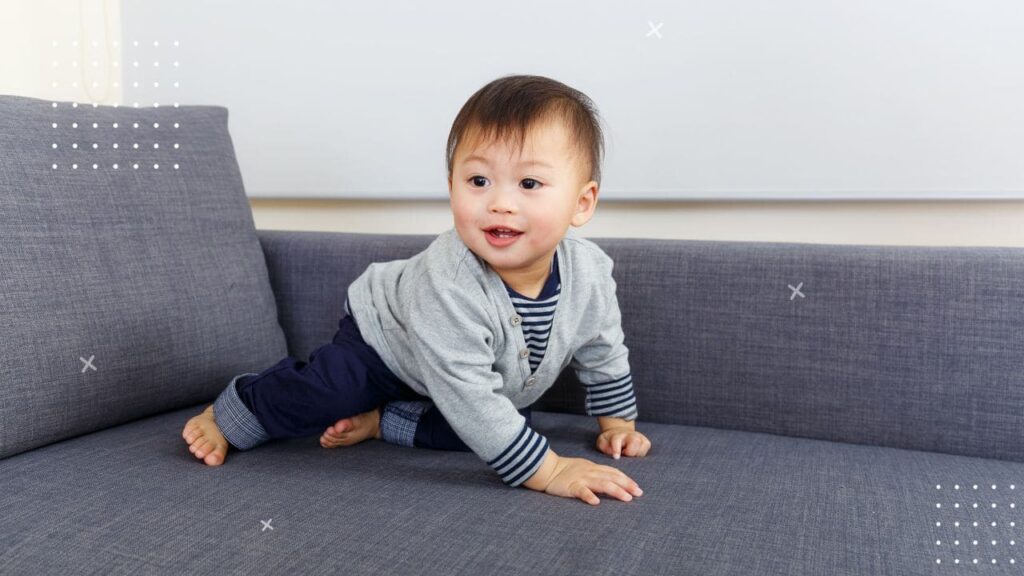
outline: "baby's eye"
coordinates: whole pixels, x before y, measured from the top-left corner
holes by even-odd
[[[531,182],[537,185],[537,187],[543,185],[539,182],[531,178],[527,178],[522,181],[523,183],[527,182]],[[536,188],[533,186],[528,186],[526,189],[531,190]]]
[[[482,180],[486,181],[486,178],[479,176],[474,176],[470,178],[470,182],[471,182],[475,185],[483,186],[485,184],[478,184],[478,180]]]

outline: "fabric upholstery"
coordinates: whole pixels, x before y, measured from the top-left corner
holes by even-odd
[[[590,238],[611,256],[641,422],[665,422],[1024,461],[1024,251],[1019,248],[876,246],[701,241],[622,238]],[[305,355],[332,337],[347,286],[370,262],[409,257],[429,245],[429,235],[389,235],[259,230],[291,354]],[[584,390],[568,368],[556,383],[534,406],[539,410],[584,414]]]
[[[179,434],[185,421],[204,407],[197,405],[20,454],[0,462],[0,573],[12,576],[36,574],[117,574],[490,575],[794,575],[923,576],[953,569],[954,557],[966,563],[978,557],[985,574],[1017,574],[1024,560],[1023,542],[1008,543],[1019,532],[1023,463],[642,421],[638,425],[653,442],[647,457],[613,460],[593,447],[598,424],[592,417],[534,411],[533,424],[561,455],[586,458],[621,469],[643,488],[644,494],[628,503],[600,494],[598,506],[505,485],[471,453],[410,448],[372,439],[349,448],[320,448],[316,436],[269,443],[253,451],[233,451],[221,467],[207,467],[188,452]]]

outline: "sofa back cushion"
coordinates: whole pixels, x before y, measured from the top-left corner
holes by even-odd
[[[1024,249],[1007,247],[887,246],[611,238],[594,240],[617,262],[614,268],[641,421],[646,420],[1019,461],[1024,461],[1024,285]],[[575,386],[556,386],[543,404],[549,410],[578,410],[582,398]]]
[[[639,430],[647,421],[702,426],[1024,461],[1024,347],[1024,252],[1021,248],[872,246],[622,238],[590,238],[616,261],[613,270],[639,411]],[[303,357],[333,336],[349,284],[372,262],[407,258],[428,247],[433,235],[390,235],[260,230],[270,275],[279,296],[280,319],[295,355]],[[585,393],[570,367],[533,407],[537,410],[584,414]]]
[[[212,400],[235,374],[271,366],[286,353],[285,339],[277,321],[276,305],[228,130],[226,108],[207,106],[128,108],[59,102],[0,95],[0,359],[0,457],[153,414]]]

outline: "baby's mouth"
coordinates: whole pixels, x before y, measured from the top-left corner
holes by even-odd
[[[490,225],[483,229],[484,232],[494,238],[499,238],[504,239],[513,238],[522,234],[523,232],[510,226],[498,225]]]
[[[511,238],[519,235],[523,232],[520,232],[509,230],[498,229],[488,230],[488,233],[495,237],[500,238]]]

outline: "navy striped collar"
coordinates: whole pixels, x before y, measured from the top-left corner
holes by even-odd
[[[531,301],[543,301],[551,298],[560,292],[560,276],[557,263],[558,255],[556,250],[552,259],[552,265],[547,279],[544,286],[537,298],[531,298],[521,294],[505,284],[506,289],[510,296]]]

